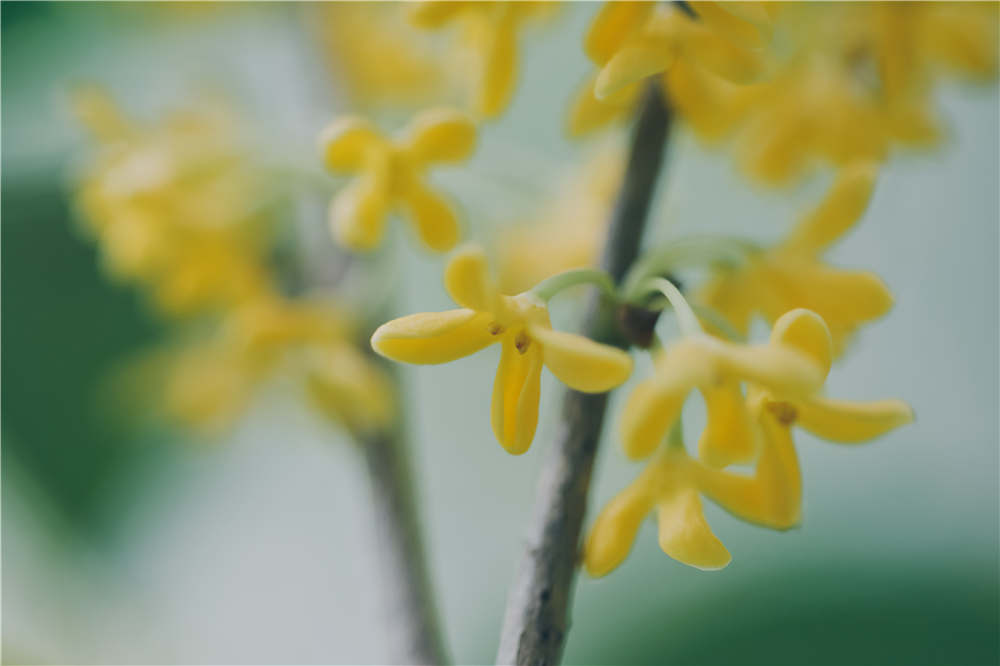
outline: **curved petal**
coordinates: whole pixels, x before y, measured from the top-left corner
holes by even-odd
[[[722,374],[745,380],[765,387],[783,395],[799,396],[814,393],[823,383],[825,375],[820,366],[808,355],[790,347],[771,344],[750,346],[711,340],[712,344],[710,350],[717,368]]]
[[[528,334],[542,345],[544,363],[558,379],[574,390],[590,393],[598,393],[607,391],[625,382],[631,373],[633,362],[631,356],[626,352],[615,347],[598,343],[579,335],[554,330],[540,326],[531,326]]]
[[[667,555],[680,562],[704,570],[714,570],[723,568],[732,560],[729,552],[711,530],[705,519],[701,501],[695,488],[683,488],[657,505],[660,547]]]
[[[419,164],[423,164],[461,161],[469,157],[475,149],[477,134],[475,124],[468,115],[455,109],[437,108],[421,113],[411,125],[406,143],[407,149],[412,158]]]
[[[403,197],[406,208],[421,240],[429,249],[440,252],[450,250],[459,240],[459,226],[455,215],[446,200],[421,183],[414,181],[407,187]]]
[[[653,499],[648,490],[645,476],[641,476],[608,503],[598,516],[587,537],[584,548],[584,566],[588,574],[595,577],[604,576],[616,568],[625,560],[633,545],[642,521],[653,508]]]
[[[373,176],[365,174],[344,189],[332,200],[329,213],[329,224],[334,238],[343,246],[354,251],[369,251],[379,244],[384,234],[385,220],[388,213],[389,204],[384,191]]]
[[[483,54],[484,60],[484,71],[476,106],[481,115],[490,118],[499,115],[509,102],[512,95],[517,74],[517,49],[514,13],[509,8],[499,19],[498,23],[492,28]]]
[[[338,119],[324,129],[320,136],[320,141],[324,163],[328,169],[335,171],[357,171],[363,166],[366,153],[370,147],[377,146],[382,140],[376,128],[365,119],[357,116],[350,116]]]
[[[379,327],[372,336],[371,343],[374,350],[385,357],[399,361],[418,364],[434,364],[447,362],[466,356],[482,349],[499,340],[489,329],[493,317],[488,314],[462,309],[442,312],[413,314],[393,320]]]
[[[679,416],[687,395],[698,382],[700,371],[697,367],[699,360],[669,352],[663,361],[658,364],[657,375],[638,384],[628,398],[622,411],[620,434],[626,455],[633,459],[644,458],[653,452],[664,440]]]
[[[698,465],[695,472],[699,489],[708,497],[734,515],[744,520],[775,529],[788,529],[799,522],[801,511],[801,482],[799,466],[789,428],[774,421],[773,417],[765,426],[762,422],[759,432],[762,438],[761,453],[754,475],[750,476],[713,469],[703,465]]]
[[[481,247],[470,244],[459,249],[452,255],[445,269],[444,279],[445,287],[452,299],[461,306],[483,312],[489,312],[495,310],[497,292],[490,279],[487,258]]]
[[[870,162],[863,162],[843,168],[823,201],[812,211],[803,217],[791,234],[781,245],[782,251],[804,254],[814,256],[820,253],[837,240],[856,223],[866,210],[872,195],[877,177],[877,165]]]
[[[899,426],[912,422],[914,417],[912,409],[904,402],[892,399],[866,402],[854,402],[815,397],[796,404],[797,412],[797,424],[821,438],[841,443],[857,443],[864,442],[879,436]]]
[[[737,3],[728,2],[724,3],[709,1],[693,1],[688,3],[706,26],[716,33],[734,43],[753,48],[758,48],[764,46],[764,35],[757,26],[732,12],[729,11],[729,7]]]
[[[770,338],[771,343],[793,348],[806,354],[819,365],[825,378],[831,366],[833,354],[832,339],[826,323],[822,317],[810,310],[802,308],[796,308],[785,313],[774,323]]]
[[[379,368],[350,344],[336,344],[314,350],[307,358],[306,392],[313,403],[322,413],[356,431],[365,431],[388,427],[391,423],[394,415],[393,394],[389,380]]]
[[[605,2],[594,18],[585,37],[584,48],[586,54],[596,65],[605,65],[621,47],[630,34],[641,27],[656,5],[652,2],[642,1]]]
[[[427,0],[420,2],[415,2],[408,5],[408,18],[412,24],[418,27],[428,29],[437,29],[453,19],[456,15],[474,3],[458,1]]]
[[[626,117],[635,104],[641,87],[637,84],[625,87],[610,97],[600,101],[594,94],[595,74],[580,87],[570,106],[567,121],[567,131],[571,137],[581,137],[598,130]]]
[[[505,338],[493,391],[491,421],[495,436],[510,454],[519,455],[527,451],[533,439],[537,424],[540,394],[540,379],[542,364],[542,352],[538,345],[529,345],[523,354],[517,349],[513,335],[508,334]]]
[[[601,70],[595,83],[594,90],[595,97],[600,100],[607,99],[626,86],[636,83],[649,76],[665,71],[673,62],[675,57],[669,41],[661,37],[648,36],[630,43],[613,56]]]
[[[707,423],[699,441],[699,458],[712,467],[722,468],[732,464],[741,464],[751,462],[757,454],[757,441],[752,430],[750,416],[738,381],[727,379],[718,384],[701,388],[707,408]]]

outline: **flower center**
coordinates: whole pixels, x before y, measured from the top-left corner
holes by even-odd
[[[505,327],[497,321],[493,321],[488,327],[488,330],[491,335],[496,336],[504,332],[505,331]]]
[[[769,402],[767,406],[768,410],[776,417],[778,421],[784,425],[790,425],[796,421],[798,414],[795,406],[787,402]]]
[[[531,341],[526,332],[527,331],[521,330],[518,334],[515,339],[515,346],[518,352],[522,354],[526,353]]]

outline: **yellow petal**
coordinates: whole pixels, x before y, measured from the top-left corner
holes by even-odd
[[[831,365],[833,353],[832,342],[829,330],[823,318],[812,311],[802,308],[796,308],[785,313],[774,324],[770,338],[771,343],[791,347],[806,354],[819,365],[825,379]]]
[[[386,427],[391,423],[394,411],[391,386],[383,373],[369,360],[356,349],[346,344],[337,344],[313,351],[307,360],[309,367],[306,384],[307,394],[315,406],[326,415],[355,431],[366,431]]]
[[[592,21],[585,39],[584,48],[586,54],[596,65],[604,65],[622,46],[631,33],[641,27],[656,5],[654,2],[644,2],[620,1],[622,2],[606,2]]]
[[[629,554],[642,521],[653,507],[653,502],[642,476],[607,504],[597,518],[586,540],[584,555],[584,565],[589,575],[596,577],[604,576],[619,566]]]
[[[693,387],[701,383],[703,372],[709,359],[695,349],[693,353],[677,353],[678,350],[671,350],[657,363],[657,375],[638,384],[628,398],[622,412],[620,427],[620,435],[626,455],[633,459],[639,459],[648,456],[662,443],[671,427],[676,422],[688,394]]]
[[[426,0],[421,2],[416,2],[409,5],[408,19],[416,26],[427,29],[433,29],[438,28],[454,18],[459,13],[474,3],[458,1]]]
[[[496,308],[496,289],[489,276],[487,258],[481,247],[470,244],[459,249],[452,255],[445,269],[444,280],[446,290],[455,302],[466,308],[483,312],[493,312]]]
[[[414,181],[409,184],[403,195],[404,204],[411,220],[415,225],[419,238],[431,250],[441,252],[450,250],[457,244],[460,232],[458,222],[454,213],[445,199],[421,183]]]
[[[822,385],[825,377],[821,367],[808,355],[787,346],[770,345],[744,345],[711,340],[709,349],[719,373],[761,385],[783,395],[807,395],[812,393]]]
[[[733,13],[729,12],[729,7],[739,3],[723,3],[712,1],[691,1],[689,4],[705,25],[720,35],[738,44],[751,47],[759,47],[764,45],[764,37],[761,32],[756,26]]]
[[[540,343],[543,349],[543,362],[563,383],[575,390],[588,393],[598,393],[607,391],[625,382],[631,373],[633,364],[631,356],[621,349],[595,342],[585,337],[540,326],[530,326],[529,335]]]
[[[542,352],[538,344],[530,344],[522,354],[515,345],[515,336],[509,333],[505,338],[493,391],[491,421],[495,436],[504,448],[513,455],[519,455],[527,451],[533,439],[537,424],[540,394],[540,379],[542,364]]]
[[[476,142],[476,125],[466,114],[454,109],[440,108],[421,113],[411,126],[406,143],[408,151],[415,161],[420,164],[439,162],[457,162],[468,158],[473,152]]]
[[[657,505],[659,532],[659,543],[664,552],[675,560],[703,570],[714,570],[723,568],[732,560],[729,552],[711,530],[705,519],[701,502],[696,489],[685,487]]]
[[[772,415],[765,414],[758,425],[761,441],[761,453],[753,477],[715,469],[700,464],[694,468],[698,487],[704,494],[731,513],[744,520],[775,529],[786,529],[798,523],[801,515],[801,477],[797,458],[789,427],[778,423]]]
[[[431,313],[420,313],[402,317],[383,324],[374,333],[371,340],[372,348],[381,355],[399,361],[418,364],[432,364],[448,362],[471,354],[497,341],[497,337],[490,333],[491,315],[465,309]]]
[[[832,441],[848,443],[860,443],[877,437],[899,426],[913,421],[913,412],[907,404],[898,400],[885,400],[865,402],[844,401],[818,397],[796,403],[798,415],[797,423],[817,436]]]
[[[344,247],[354,251],[368,251],[378,245],[384,234],[385,220],[389,206],[385,191],[367,172],[335,196],[331,203],[329,215],[329,224],[335,240]]]
[[[567,124],[570,137],[580,137],[603,128],[619,120],[626,118],[635,105],[640,89],[638,84],[624,87],[615,94],[603,100],[598,100],[594,94],[595,74],[587,80],[577,93],[570,106]]]
[[[336,120],[321,133],[320,140],[324,162],[327,168],[336,171],[354,171],[360,169],[364,163],[367,151],[381,142],[378,132],[366,119],[355,116],[350,116]]]
[[[828,194],[818,207],[803,218],[790,236],[781,246],[783,251],[813,255],[817,254],[828,247],[853,226],[864,213],[871,198],[877,177],[877,165],[868,162],[853,165],[842,169]]]
[[[681,37],[686,58],[713,73],[731,82],[744,84],[752,82],[760,73],[763,67],[763,62],[759,53],[741,46],[720,36],[706,26],[699,23],[688,22],[682,25]]]
[[[594,93],[598,100],[606,99],[625,87],[639,82],[649,76],[665,71],[675,59],[669,43],[664,38],[644,37],[629,44],[616,53],[600,71],[594,86]]]
[[[484,59],[483,79],[480,88],[476,108],[484,117],[491,118],[500,114],[509,102],[512,95],[517,74],[517,47],[514,14],[508,10],[500,17],[498,22],[490,32],[483,55]]]
[[[856,325],[879,318],[888,312],[893,304],[893,296],[883,281],[876,275],[870,272],[841,270],[820,264],[799,267],[789,266],[785,279],[787,292],[797,294],[797,299],[794,305],[813,310],[832,326],[834,323]]]
[[[757,442],[752,431],[750,417],[742,391],[738,382],[728,378],[719,384],[701,388],[707,406],[707,423],[699,441],[699,457],[708,465],[720,468],[733,464],[739,464],[751,462],[757,454]]]

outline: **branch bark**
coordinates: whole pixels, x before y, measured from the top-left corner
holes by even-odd
[[[569,625],[568,614],[578,558],[581,527],[586,508],[590,480],[609,394],[585,394],[567,389],[563,402],[562,427],[542,470],[534,513],[527,538],[527,549],[509,594],[496,664],[543,665],[559,663]],[[637,256],[662,162],[671,116],[658,83],[648,83],[633,133],[624,179],[611,217],[601,263],[618,285]],[[582,330],[595,340],[625,348],[629,347],[616,322],[616,305],[597,293],[592,299]]]
[[[401,427],[388,432],[366,435],[359,443],[364,453],[372,489],[372,503],[377,542],[378,571],[384,610],[384,635],[395,664],[446,664],[447,658],[425,559],[409,458]]]

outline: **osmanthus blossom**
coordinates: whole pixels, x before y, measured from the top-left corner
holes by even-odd
[[[115,278],[145,286],[159,310],[177,317],[246,303],[264,294],[270,285],[262,264],[257,216],[265,194],[260,173],[249,162],[235,132],[233,118],[218,107],[196,108],[174,114],[158,125],[146,125],[128,118],[104,91],[94,88],[78,90],[73,99],[78,116],[99,142],[101,150],[82,175],[77,195],[85,229],[99,241],[104,264]]]
[[[798,523],[801,515],[801,477],[789,427],[796,422],[820,437],[841,442],[864,442],[912,420],[912,412],[904,402],[890,400],[862,403],[831,400],[817,395],[832,362],[831,340],[822,318],[806,309],[789,311],[777,321],[767,345],[750,346],[726,342],[695,333],[686,335],[657,358],[655,375],[639,385],[624,406],[620,435],[631,457],[646,457],[656,450],[645,471],[601,512],[587,540],[584,566],[594,576],[606,575],[626,558],[645,515],[657,511],[661,549],[680,562],[704,569],[718,569],[729,563],[731,556],[706,523],[699,496],[705,495],[739,518],[770,528],[785,529]],[[699,461],[688,457],[677,429],[681,408],[690,392],[696,388],[704,392],[709,420],[699,443]],[[731,462],[757,462],[752,476],[720,470]],[[742,383],[748,384],[747,399],[742,395]]]
[[[760,2],[735,3],[697,2],[687,3],[694,15],[671,5],[643,2],[607,2],[596,15],[585,38],[584,50],[598,69],[580,89],[571,106],[569,117],[569,133],[574,136],[582,136],[630,115],[638,98],[643,78],[659,75],[667,98],[699,134],[706,138],[716,138],[736,122],[741,107],[735,93],[741,83],[755,81],[765,70],[765,46],[770,14]]]
[[[798,306],[812,310],[825,320],[832,334],[835,351],[840,354],[856,328],[885,314],[893,304],[892,295],[882,281],[870,272],[838,269],[821,262],[822,254],[857,223],[866,209],[874,188],[877,172],[875,164],[854,164],[841,170],[824,200],[801,219],[785,240],[766,250],[750,253],[744,262],[736,267],[719,267],[712,278],[697,292],[696,300],[721,313],[736,330],[745,335],[754,316],[759,313],[771,324],[785,312]]]
[[[537,426],[541,369],[543,365],[570,388],[584,392],[604,392],[623,383],[632,371],[632,358],[622,350],[592,341],[582,336],[553,330],[545,301],[530,290],[514,296],[500,294],[489,276],[484,252],[478,247],[471,246],[458,250],[445,269],[445,288],[461,309],[405,316],[382,325],[372,334],[371,345],[378,353],[393,360],[419,364],[444,363],[469,355],[494,344],[501,344],[501,356],[493,389],[491,421],[495,437],[508,452],[517,455],[529,450]]]
[[[425,183],[425,175],[430,166],[464,161],[472,154],[476,143],[476,126],[468,116],[456,110],[437,108],[420,113],[398,137],[387,137],[362,117],[350,116],[336,120],[320,135],[325,166],[333,172],[356,174],[354,181],[337,194],[331,202],[330,223],[335,238],[348,249],[359,251],[371,250],[379,244],[384,234],[386,218],[395,211],[401,212],[412,222],[421,241],[432,251],[445,251],[455,247],[460,235],[458,220],[449,202]]]
[[[475,113],[485,118],[495,118],[507,108],[513,95],[518,75],[518,32],[526,20],[542,18],[559,5],[554,2],[519,1],[499,1],[483,2],[424,0],[413,4],[409,9],[411,22],[421,28],[435,30],[461,23],[464,41],[474,55],[474,97],[472,107]]]
[[[290,300],[274,295],[231,311],[213,337],[199,344],[189,345],[161,358],[165,373],[163,403],[169,416],[197,429],[215,430],[229,423],[251,400],[257,388],[271,377],[283,372],[296,378],[317,410],[356,434],[390,426],[394,415],[392,391],[385,373],[352,342],[356,332],[350,317],[331,303],[314,299]]]
[[[862,3],[784,3],[776,14],[772,28],[782,49],[772,49],[776,56],[774,76],[748,89],[737,102],[746,113],[746,125],[738,137],[739,159],[749,175],[771,184],[791,183],[820,163],[841,167],[860,160],[883,160],[895,144],[923,147],[936,141],[940,132],[932,101],[935,82],[943,74],[985,78],[994,76],[997,68],[997,3],[925,2],[866,2]]]

